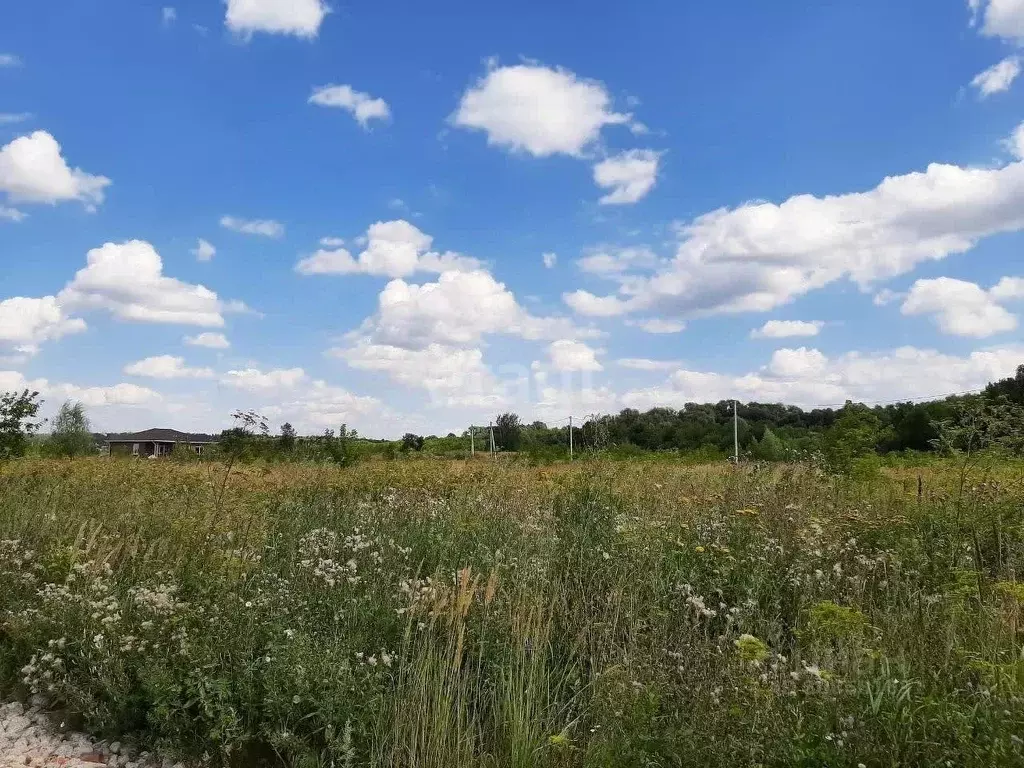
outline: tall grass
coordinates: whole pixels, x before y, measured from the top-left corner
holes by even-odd
[[[1020,467],[1007,463],[971,483],[965,497],[947,467],[896,468],[851,482],[797,467],[684,467],[664,462],[588,462],[585,467],[433,462],[369,464],[346,470],[310,466],[225,468],[218,465],[78,460],[20,462],[0,471],[0,686],[8,696],[38,694],[97,734],[133,739],[180,757],[227,765],[356,766],[451,768],[792,765],[1024,765],[1024,665],[1021,626],[1024,502]]]

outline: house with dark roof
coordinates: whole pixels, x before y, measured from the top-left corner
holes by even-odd
[[[107,434],[106,439],[108,455],[126,455],[148,457],[158,457],[168,455],[177,450],[188,450],[199,455],[218,442],[218,438],[209,434],[187,433],[171,429],[155,428],[136,433]]]

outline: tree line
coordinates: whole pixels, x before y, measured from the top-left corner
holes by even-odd
[[[654,452],[682,454],[706,460],[727,459],[734,453],[733,401],[713,403],[687,403],[681,408],[625,409],[617,414],[593,414],[578,425],[551,426],[539,421],[524,424],[516,413],[501,413],[490,427],[439,436],[407,433],[398,441],[366,439],[345,426],[316,435],[300,436],[290,424],[283,424],[279,435],[272,435],[265,420],[251,412],[235,413],[236,427],[222,432],[219,451],[234,457],[326,461],[344,464],[370,457],[392,458],[414,454],[465,457],[474,445],[478,452],[489,452],[492,433],[495,450],[541,459],[566,457],[571,442],[577,452],[627,456]],[[1024,365],[1020,365],[1014,376],[991,383],[980,393],[925,402],[897,402],[871,406],[848,401],[843,407],[805,410],[792,405],[752,402],[738,404],[736,425],[741,458],[768,461],[820,460],[835,466],[845,465],[859,456],[911,452],[927,453],[942,450],[942,431],[977,422],[983,413],[989,425],[980,439],[993,439],[1000,433],[1024,435]],[[34,443],[43,455],[72,456],[95,452],[95,443],[83,405],[69,401],[60,408],[46,439],[33,438],[44,424],[38,417],[40,394],[26,391],[0,394],[0,459],[25,455]]]

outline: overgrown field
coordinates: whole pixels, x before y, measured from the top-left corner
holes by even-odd
[[[244,466],[225,480],[225,466],[96,460],[14,462],[0,468],[0,687],[6,697],[42,694],[96,734],[130,738],[181,757],[231,765],[461,767],[678,766],[990,766],[1024,764],[1024,615],[1024,488],[1019,464],[968,477],[963,489],[953,465],[897,470],[854,481],[829,478],[803,468],[682,467],[666,463],[614,462],[537,469],[502,463],[389,462],[346,469]]]

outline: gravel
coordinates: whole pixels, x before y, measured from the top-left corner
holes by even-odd
[[[28,708],[17,702],[0,705],[0,768],[12,768],[16,766],[33,766],[39,768],[98,768],[103,765],[112,768],[186,768],[183,764],[160,759],[147,753],[134,750],[130,745],[115,742],[111,744],[92,740],[88,736],[65,729],[61,723],[46,712],[40,702],[31,702]]]

